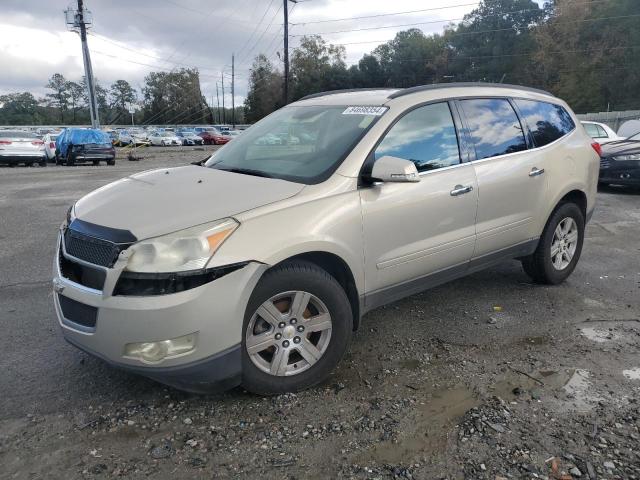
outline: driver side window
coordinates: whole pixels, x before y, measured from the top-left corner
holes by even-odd
[[[420,107],[404,115],[391,129],[376,149],[374,154],[375,160],[386,155],[405,159],[414,162],[419,172],[428,171],[455,165],[461,163],[457,136],[454,121],[448,103],[444,102]]]

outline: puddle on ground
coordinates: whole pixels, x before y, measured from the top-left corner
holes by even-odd
[[[593,392],[593,388],[589,380],[590,376],[590,372],[582,369],[576,369],[575,372],[563,388],[569,397],[569,400],[573,405],[577,411],[584,412],[591,410],[593,404],[601,400],[602,398]]]
[[[627,379],[634,380],[640,380],[640,368],[632,368],[634,369],[623,370],[623,374]]]
[[[467,411],[480,403],[471,391],[462,385],[434,393],[429,399],[417,400],[423,404],[416,405],[418,412],[416,418],[410,422],[410,428],[401,433],[397,443],[387,442],[382,442],[363,454],[365,462],[374,461],[378,464],[406,464],[418,456],[428,455],[445,450],[448,436],[452,431],[452,427]]]
[[[411,370],[416,370],[420,368],[421,364],[420,360],[418,359],[404,359],[399,362],[400,367],[404,369]]]
[[[569,380],[574,373],[574,369],[564,369],[559,371],[549,370],[536,371],[531,373],[527,372],[530,376],[528,376],[514,370],[509,370],[495,383],[488,388],[489,392],[507,401],[516,401],[524,396],[528,398],[541,396],[545,390],[557,390],[563,387]]]
[[[595,342],[600,343],[604,343],[610,341],[617,340],[619,337],[619,335],[605,328],[587,327],[580,327],[580,331],[582,335]]]

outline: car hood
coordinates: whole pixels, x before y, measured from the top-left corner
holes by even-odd
[[[294,196],[303,189],[304,185],[281,180],[258,177],[195,166],[187,166],[144,172],[122,179],[95,190],[79,200],[74,207],[75,216],[81,220],[103,226],[131,231],[139,239],[154,237],[234,215]]]
[[[636,153],[640,153],[640,141],[634,140],[621,140],[607,143],[602,145],[602,156],[611,156],[616,155]]]

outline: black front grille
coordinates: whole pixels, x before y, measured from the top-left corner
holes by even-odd
[[[600,168],[605,169],[610,167],[610,160],[607,158],[601,158],[600,163]]]
[[[69,321],[88,328],[95,328],[97,319],[98,309],[94,307],[78,302],[62,295],[58,295],[59,304],[64,318]]]
[[[116,260],[121,249],[120,245],[107,241],[88,236],[68,228],[64,234],[64,239],[66,252],[72,256],[90,263],[106,267],[112,267]]]
[[[102,269],[90,267],[73,261],[67,258],[60,251],[59,256],[59,260],[60,272],[63,277],[81,285],[94,289],[99,290],[103,289],[106,276],[106,272]]]

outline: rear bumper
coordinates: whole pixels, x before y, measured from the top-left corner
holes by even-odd
[[[27,161],[38,162],[46,160],[46,156],[44,151],[38,153],[32,152],[0,152],[0,163],[18,163]]]
[[[640,161],[627,161],[603,160],[601,163],[601,167],[604,162],[607,168],[600,168],[599,179],[599,183],[607,183],[625,185],[640,185]]]

